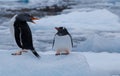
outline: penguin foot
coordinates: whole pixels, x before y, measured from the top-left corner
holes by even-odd
[[[23,52],[27,53],[29,51],[24,50],[20,51]]]
[[[59,53],[54,54],[57,56],[61,54]]]
[[[22,54],[21,50],[20,52],[13,53],[10,55],[22,55]]]
[[[61,53],[61,55],[68,55],[70,53]]]
[[[22,55],[22,51],[23,52],[27,53],[29,51],[23,50],[20,51],[15,53],[10,54],[13,55]]]
[[[57,56],[60,55],[68,55],[70,53],[60,53],[62,54],[59,53],[54,54]]]

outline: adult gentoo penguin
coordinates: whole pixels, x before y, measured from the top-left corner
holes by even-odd
[[[64,55],[68,55],[72,49],[73,45],[73,42],[72,37],[65,27],[56,27],[54,28],[58,31],[57,32],[54,37],[53,44],[53,48],[56,52],[55,56],[56,55],[62,55],[60,54]]]
[[[34,23],[33,20],[38,20],[38,18],[36,18],[26,13],[22,13],[22,14],[15,15],[12,20],[15,20],[12,22],[14,22],[12,26],[13,26],[13,29],[10,29],[14,31],[12,31],[13,33],[13,35],[17,44],[22,50],[18,52],[14,53],[11,54],[14,55],[21,55],[23,51],[24,52],[28,52],[25,50],[31,50],[34,55],[39,58],[40,57],[38,53],[36,52],[34,46],[33,48],[33,43],[31,31],[28,24],[27,23],[27,22],[31,22]]]

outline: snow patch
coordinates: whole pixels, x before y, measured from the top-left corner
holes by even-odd
[[[84,12],[77,11],[77,10],[73,12],[66,14],[59,15],[55,16],[51,16],[50,18],[50,16],[37,21],[38,24],[37,25],[38,27],[36,28],[41,27],[51,26],[51,28],[52,28],[56,26],[65,26],[69,28],[72,28],[79,31],[82,30],[93,30],[108,31],[116,31],[120,29],[119,17],[116,15],[105,9],[101,9],[103,10],[96,10],[88,12],[84,11]]]
[[[83,53],[82,53],[86,58],[90,66],[91,70],[93,74],[93,76],[119,76],[120,74],[120,67],[119,69],[120,65],[120,60],[119,62],[120,58],[120,56],[119,58],[120,54],[118,53],[109,53],[105,52],[101,53],[85,52]]]
[[[50,52],[44,53],[40,53],[41,57],[41,59],[37,59],[32,53],[27,53],[20,56],[14,56],[10,55],[10,52],[8,51],[2,51],[1,49],[0,58],[1,62],[0,63],[0,76],[77,76],[79,75],[84,76],[88,76],[88,75],[90,71],[89,65],[88,65],[86,60],[84,56],[79,53],[71,53],[70,55],[64,56],[55,56],[54,53],[48,53]]]

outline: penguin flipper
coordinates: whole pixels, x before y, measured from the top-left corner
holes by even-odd
[[[40,56],[35,50],[31,50],[34,55],[38,58],[40,58]]]
[[[21,40],[20,36],[21,38],[20,33],[20,28],[17,26],[13,27],[16,29],[14,29],[15,31],[14,35],[15,33],[15,40],[17,44],[21,49],[22,47]]]
[[[55,39],[56,33],[53,40],[52,49],[54,47]]]
[[[69,33],[68,35],[70,36],[72,46],[73,48],[73,40],[71,35]]]

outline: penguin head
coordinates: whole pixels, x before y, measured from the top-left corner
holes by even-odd
[[[31,15],[27,13],[21,13],[23,14],[19,14],[16,16],[16,20],[18,20],[24,22],[29,22],[36,23],[32,20],[38,20],[38,18],[36,18]]]
[[[70,34],[69,33],[65,27],[55,27],[55,28],[57,31],[57,35],[62,36]]]

